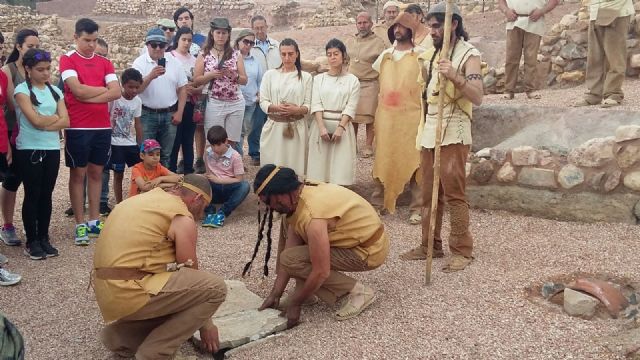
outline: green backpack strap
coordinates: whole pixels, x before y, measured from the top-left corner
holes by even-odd
[[[0,312],[0,360],[24,360],[24,342],[22,336],[15,326]]]

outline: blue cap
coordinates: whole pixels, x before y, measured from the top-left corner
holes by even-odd
[[[167,41],[164,33],[161,28],[155,27],[148,31],[146,38],[145,43],[148,43],[153,41],[158,42],[167,43]]]

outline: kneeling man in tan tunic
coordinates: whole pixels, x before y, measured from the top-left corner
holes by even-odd
[[[334,304],[342,298],[346,297],[344,304],[335,314],[336,320],[344,320],[357,316],[376,299],[374,290],[360,282],[342,273],[373,270],[383,264],[389,251],[389,241],[381,221],[374,208],[364,199],[352,191],[338,185],[322,183],[301,183],[293,170],[269,164],[258,170],[254,184],[255,194],[272,210],[286,215],[287,229],[286,243],[277,260],[277,276],[272,290],[260,309],[279,307],[281,297],[291,277],[297,280],[294,293],[287,300],[286,314],[289,327],[298,324],[302,303],[316,295],[328,304]]]
[[[159,188],[123,201],[111,212],[96,244],[93,281],[96,298],[104,319],[109,324],[102,330],[101,338],[106,347],[118,355],[143,360],[169,359],[183,342],[190,338],[195,331],[199,330],[205,348],[213,353],[218,350],[218,331],[210,319],[225,298],[226,287],[222,278],[199,269],[196,253],[197,227],[196,222],[202,220],[204,209],[211,201],[211,190],[207,179],[201,175],[186,175],[183,182],[166,191]]]

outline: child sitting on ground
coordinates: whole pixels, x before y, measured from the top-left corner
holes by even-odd
[[[131,197],[143,192],[149,191],[156,187],[167,188],[172,187],[181,180],[182,176],[173,173],[160,164],[160,153],[161,147],[158,141],[154,139],[146,139],[140,147],[140,157],[142,161],[132,167],[131,184],[128,197]]]
[[[140,152],[140,147],[143,137],[143,130],[140,118],[142,109],[142,101],[137,95],[142,84],[143,80],[141,73],[135,69],[131,68],[124,71],[121,78],[122,88],[122,94],[121,98],[110,103],[109,106],[112,130],[111,145],[111,157],[109,163],[109,169],[114,170],[114,182],[113,184],[116,203],[120,203],[123,198],[123,182],[125,167],[132,167],[141,161]],[[135,129],[135,137],[131,130],[133,126]]]
[[[239,153],[227,144],[227,134],[225,129],[220,126],[212,126],[207,133],[207,139],[210,144],[205,153],[206,176],[211,185],[213,196],[211,203],[205,210],[206,215],[201,226],[208,227],[222,227],[226,218],[239,206],[249,193],[250,189],[249,183],[243,179],[244,173],[244,169],[242,158]],[[214,204],[222,204],[217,213]]]

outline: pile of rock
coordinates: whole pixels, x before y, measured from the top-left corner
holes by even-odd
[[[292,0],[284,3],[275,5],[271,8],[272,22],[274,26],[298,25],[298,23],[304,23],[304,19],[306,19],[313,16],[316,12],[315,10],[301,8],[299,1]]]
[[[307,27],[318,27],[339,26],[351,24],[355,24],[355,18],[358,13],[366,10],[360,1],[342,0],[323,0],[313,16],[305,21],[304,26]]]
[[[543,36],[538,57],[538,66],[537,70],[538,88],[555,85],[571,85],[583,82],[585,78],[589,19],[589,0],[582,0],[582,6],[578,11],[564,16],[559,23],[554,24],[550,30]],[[640,76],[640,0],[634,0],[636,15],[632,17],[627,42],[628,58],[626,76]],[[494,69],[490,69],[484,78],[485,93],[502,93],[504,89],[504,67]],[[517,91],[520,91],[521,86],[520,82],[523,78],[523,69],[521,64]]]
[[[117,72],[119,72],[131,66],[133,60],[140,55],[140,51],[144,44],[144,37],[149,28],[155,26],[155,22],[150,21],[112,25],[102,30],[101,36],[107,41],[110,46],[109,53],[110,60],[112,61]]]
[[[3,5],[0,4],[0,28],[5,38],[5,54],[7,54],[13,49],[15,37],[15,33],[24,28],[29,28],[38,30],[41,47],[52,54],[52,67],[54,79],[58,77],[58,60],[61,55],[68,50],[69,43],[62,38],[62,31],[58,24],[58,16],[42,15],[27,7]]]
[[[603,194],[615,193],[630,200],[633,213],[627,214],[632,223],[640,219],[640,204],[638,196],[640,192],[640,125],[625,125],[617,127],[614,136],[592,139],[568,151],[562,150],[537,149],[531,146],[521,146],[506,150],[495,148],[485,148],[475,153],[467,164],[467,176],[470,184],[480,186],[496,185],[501,186],[508,185],[517,187],[550,190],[561,194],[566,193],[573,194],[584,192]]]
[[[167,17],[172,14],[179,6],[186,6],[195,13],[206,14],[210,14],[212,10],[249,10],[255,8],[255,2],[248,0],[176,0],[164,1],[142,0],[125,1],[117,0],[97,0],[93,12],[96,14],[119,14],[140,16],[161,17]]]

